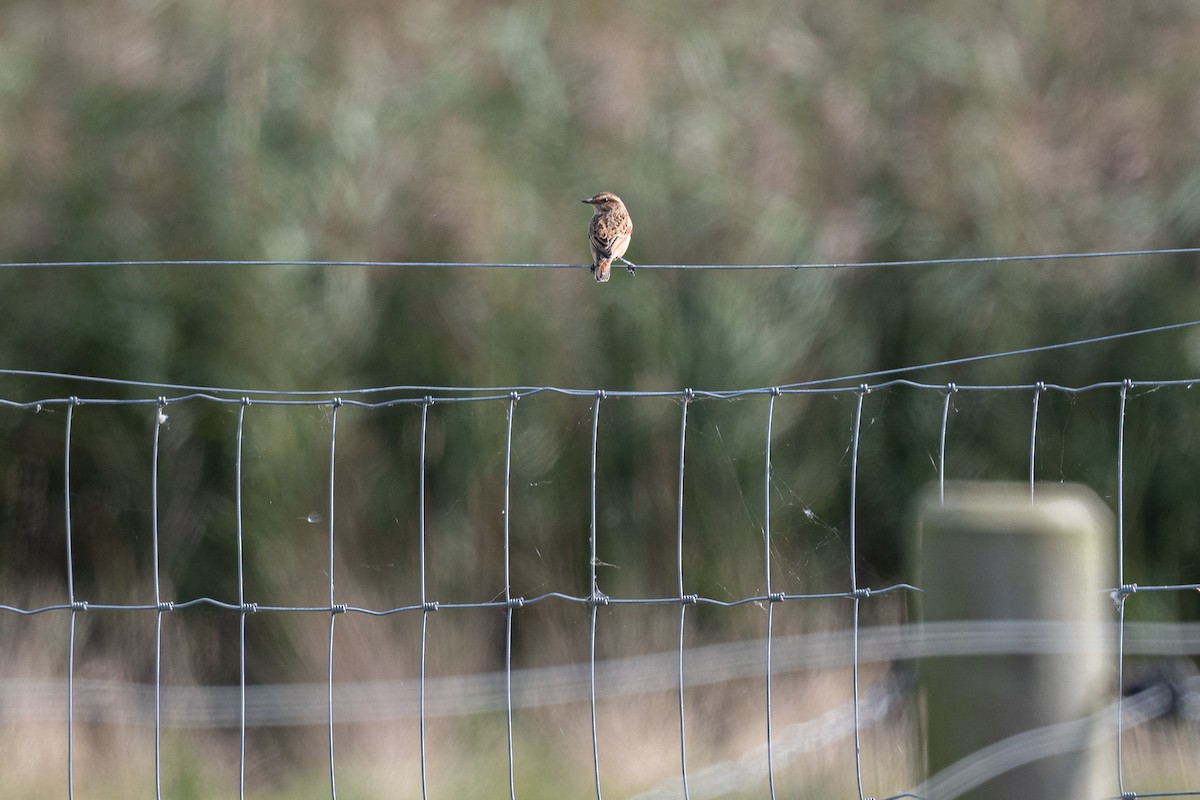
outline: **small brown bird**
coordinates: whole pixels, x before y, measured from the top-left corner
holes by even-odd
[[[609,192],[601,192],[581,202],[594,206],[594,212],[589,225],[589,241],[592,258],[592,271],[597,282],[606,282],[610,279],[612,260],[618,259],[626,265],[631,273],[635,273],[635,265],[622,258],[630,243],[633,226],[628,211],[619,197]]]

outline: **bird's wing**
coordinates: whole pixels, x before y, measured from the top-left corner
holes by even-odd
[[[614,249],[621,237],[619,234],[609,231],[596,230],[591,233],[591,243],[598,258],[612,258]]]

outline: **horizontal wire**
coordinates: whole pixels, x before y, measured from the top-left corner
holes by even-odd
[[[820,379],[784,385],[778,388],[790,389],[876,378],[916,371],[1037,353],[1120,340],[1145,335],[1183,329],[1200,326],[1200,320],[1196,320],[1157,326],[1136,330],[1103,335],[1061,343],[1057,343],[957,358],[904,367],[880,370],[835,378]]]
[[[995,620],[961,621],[864,627],[860,631],[860,663],[884,665],[936,657],[1039,655],[1086,652],[1094,646],[1077,623],[1056,621]],[[327,721],[326,682],[247,684],[247,726],[318,725]],[[335,682],[335,699],[341,722],[415,719],[419,713],[419,688],[410,674],[385,680]],[[677,649],[596,659],[597,693],[602,699],[677,691]],[[236,684],[164,684],[164,721],[175,727],[240,727],[240,687]],[[764,639],[760,638],[689,647],[685,678],[687,689],[755,679],[765,674]],[[503,669],[484,672],[440,674],[426,679],[430,717],[444,717],[501,711],[505,706]],[[589,690],[589,663],[584,661],[512,669],[514,708],[526,709],[582,702]],[[852,661],[852,630],[845,628],[774,637],[772,672],[778,675],[844,668]],[[76,714],[83,720],[111,722],[145,721],[153,706],[143,701],[154,684],[91,678],[80,683]],[[36,677],[0,677],[0,712],[8,719],[58,719],[67,709],[53,700],[62,697],[64,678]],[[1129,653],[1146,657],[1187,657],[1200,654],[1200,623],[1129,623]],[[114,702],[127,697],[134,702]]]
[[[638,264],[637,269],[704,270],[767,270],[836,269],[994,264],[1075,260],[1094,258],[1141,257],[1200,253],[1200,247],[1180,247],[1058,253],[848,262],[814,262],[779,264]],[[77,261],[32,261],[0,263],[0,268],[138,267],[225,266],[264,267],[288,266],[317,267],[447,268],[590,269],[590,264],[558,263],[332,260],[185,259],[180,260],[146,260]]]
[[[606,397],[632,399],[689,397],[693,400],[730,400],[762,395],[836,395],[860,391],[873,392],[897,388],[908,388],[927,391],[982,392],[1058,391],[1071,395],[1124,386],[1154,390],[1172,387],[1191,387],[1200,383],[1200,376],[1176,379],[1109,380],[1080,385],[1068,385],[1041,381],[1011,384],[983,384],[931,383],[900,379],[846,386],[817,386],[767,387],[730,391],[683,390],[666,392],[654,391],[605,392]],[[426,397],[395,398],[379,402],[365,402],[342,397],[342,393],[335,392],[310,399],[234,398],[205,393],[195,393],[163,398],[160,405],[166,406],[199,400],[229,405],[329,407],[335,405],[371,410],[406,405],[441,404],[507,400],[512,393],[456,397],[444,396],[433,399]],[[40,411],[59,405],[135,406],[160,404],[159,398],[95,398],[72,396],[19,401],[0,398],[0,407]],[[596,391],[563,389],[555,387],[526,387],[518,392],[518,399],[544,394],[556,394],[574,397],[593,397]]]
[[[593,597],[575,596],[560,592],[548,592],[533,597],[513,597],[507,600],[445,602],[431,601],[379,610],[345,604],[302,606],[276,606],[263,603],[250,603],[246,609],[250,612],[359,613],[374,616],[384,616],[407,612],[420,612],[455,609],[501,609],[533,605],[554,599],[587,606],[595,602]],[[605,597],[601,605],[677,605],[706,604],[729,608],[752,603],[764,604],[768,602],[844,598],[850,599],[867,595],[879,595],[902,591],[921,592],[920,588],[908,583],[898,583],[875,589],[827,593],[759,595],[731,600],[720,600],[697,595],[650,597]],[[0,604],[0,611],[26,616],[55,611],[167,611],[180,610],[199,605],[206,605],[229,611],[242,612],[243,606],[206,597],[201,597],[185,601],[135,604],[105,604],[81,601],[29,608]],[[1136,591],[1146,591],[1153,587],[1139,587]]]
[[[552,600],[559,600],[581,605],[590,605],[596,602],[595,598],[554,591],[530,597],[513,597],[508,600],[444,602],[431,600],[421,603],[382,609],[375,609],[345,604],[302,606],[279,606],[262,603],[248,603],[245,608],[238,604],[205,597],[163,603],[115,604],[80,601],[27,608],[0,603],[0,611],[26,616],[58,611],[176,611],[202,605],[233,612],[246,612],[356,613],[373,616],[386,616],[408,612],[426,612],[457,609],[502,609],[514,606],[529,606]],[[875,589],[861,588],[857,591],[813,593],[778,593],[723,600],[697,595],[650,597],[605,597],[600,605],[658,605],[705,604],[728,608],[749,604],[766,604],[770,602],[837,599],[852,599],[898,592],[923,592],[922,588],[909,583],[898,583]],[[1104,589],[1106,593],[1188,592],[1200,590],[1200,583],[1144,585],[1135,584]]]

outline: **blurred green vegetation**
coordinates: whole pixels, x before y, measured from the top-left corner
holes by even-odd
[[[916,3],[586,3],[582,2],[130,3],[12,0],[0,12],[0,262],[201,259],[577,262],[587,259],[585,197],[604,188],[624,197],[637,226],[629,256],[637,263],[828,263],[1200,246],[1200,11],[1195,4],[945,0]],[[528,386],[653,390],[766,386],[1093,336],[1194,318],[1195,256],[996,265],[731,272],[644,270],[596,287],[586,271],[281,266],[0,269],[0,367],[207,386],[317,390],[389,385]],[[261,603],[324,602],[329,408],[252,407],[246,413],[247,598]],[[417,602],[416,513],[419,406],[339,411],[337,524],[342,601],[384,607]],[[611,594],[673,594],[679,401],[610,399],[602,404],[599,478],[601,587]],[[520,400],[514,413],[513,594],[586,593],[591,399],[542,396]],[[690,407],[686,515],[688,590],[722,599],[760,592],[764,397]],[[72,481],[79,597],[124,602],[148,594],[151,407],[77,409]],[[848,441],[854,403],[849,395],[777,400],[774,437],[778,590],[837,592],[847,585]],[[503,590],[499,545],[505,402],[489,402],[431,408],[429,476],[430,598],[488,600]],[[172,405],[161,458],[162,567],[168,596],[236,599],[233,445],[237,406]],[[1132,395],[1126,473],[1126,567],[1141,583],[1197,580],[1196,402],[1182,389]],[[864,584],[901,577],[906,512],[916,487],[934,478],[941,396],[898,388],[866,398],[859,517]],[[0,584],[62,593],[62,406],[42,413],[0,409]],[[921,373],[929,382],[1061,382],[1192,377],[1200,366],[1200,338],[1173,334]],[[1115,492],[1116,393],[1043,397],[1038,475]],[[1030,395],[955,395],[947,456],[952,477],[1026,478]],[[295,680],[322,648],[274,620],[252,620],[266,656],[248,665],[253,679]],[[132,388],[4,376],[0,396],[14,401],[67,396],[153,397]],[[196,680],[235,679],[236,628],[228,624],[188,652]],[[1166,595],[1130,605],[1134,616],[1195,614],[1196,600]],[[98,620],[85,648],[107,653],[121,637]],[[446,656],[458,669],[495,666],[493,653]],[[721,628],[721,613],[696,608],[696,626]]]

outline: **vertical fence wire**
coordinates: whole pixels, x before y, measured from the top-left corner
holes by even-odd
[[[946,386],[943,401],[939,442],[938,478],[940,504],[944,505],[946,464],[946,444],[948,424],[948,417],[951,404],[951,397],[957,390],[955,383],[951,383]]]
[[[590,516],[589,523],[590,557],[589,561],[590,581],[589,692],[591,723],[591,736],[596,800],[602,800],[598,746],[596,690],[596,635],[598,606],[602,603],[602,596],[598,588],[597,577],[597,469],[598,427],[601,401],[605,398],[605,391],[601,390],[596,393],[593,405],[590,456]]]
[[[335,604],[334,580],[335,556],[335,471],[338,411],[342,403],[339,398],[335,398],[332,403],[329,449],[328,492],[328,582],[330,614],[328,632],[327,675],[327,713],[329,776],[331,799],[336,800],[337,795],[336,782],[334,740],[333,663],[334,659],[334,637],[335,621],[340,609]]]
[[[505,701],[509,792],[511,800],[515,800],[515,770],[513,736],[512,673],[512,638],[514,603],[511,592],[510,549],[510,489],[513,415],[518,393],[514,391],[509,394],[506,412],[506,432],[504,465],[503,528],[503,551],[505,618],[506,625],[505,640]]]
[[[684,644],[686,611],[689,599],[684,592],[683,557],[684,502],[685,471],[685,451],[688,408],[694,394],[689,388],[683,396],[680,424],[678,469],[677,520],[677,581],[680,601],[678,635],[678,688],[680,747],[680,758],[683,794],[685,800],[689,797],[684,698]]]
[[[1029,490],[1031,501],[1034,499],[1036,472],[1036,447],[1040,397],[1045,390],[1045,383],[1039,381],[1034,390],[1032,405],[1032,414],[1030,430],[1029,465]]]
[[[250,400],[244,397],[239,407],[236,432],[235,471],[235,512],[239,616],[239,790],[238,794],[239,800],[245,799],[246,748],[246,630],[248,609],[245,599],[244,549],[243,526],[243,449],[245,412]]]
[[[765,680],[766,724],[766,751],[769,795],[772,800],[776,798],[772,736],[772,653],[774,595],[772,589],[771,546],[772,431],[775,400],[779,393],[778,389],[774,389],[768,399],[765,442],[764,491],[764,522],[763,526],[764,546],[764,565],[766,608]]]
[[[161,706],[162,682],[161,678],[162,622],[166,608],[161,598],[159,536],[158,524],[159,512],[158,504],[159,486],[159,461],[161,430],[167,419],[165,412],[166,402],[165,398],[160,398],[155,410],[151,478],[151,515],[153,583],[156,611],[154,692],[154,755],[155,797],[161,800]]]
[[[1118,620],[1116,703],[1116,767],[1118,790],[1121,796],[1125,796],[1123,765],[1123,683],[1125,623],[1126,602],[1128,594],[1124,573],[1124,454],[1126,409],[1130,380],[1122,382],[1119,394],[1118,442],[1116,472],[1117,484],[1117,512],[1116,527],[1117,549],[1116,557],[1117,589],[1114,595],[1117,604]]]
[[[852,433],[850,495],[849,540],[850,577],[853,608],[852,653],[853,714],[855,769],[859,800],[864,800],[861,751],[859,648],[860,609],[862,596],[858,588],[856,542],[857,537],[856,518],[858,475],[858,465],[862,412],[864,399],[869,390],[864,384],[856,394],[856,407]]]
[[[65,427],[64,466],[64,512],[68,600],[70,605],[67,692],[67,776],[68,800],[74,800],[74,683],[77,606],[74,585],[71,488],[71,468],[72,434],[74,411],[76,404],[74,397],[67,404]]]
[[[426,456],[428,421],[428,411],[433,401],[432,397],[426,396],[421,405],[419,457],[418,530],[421,612],[421,629],[419,683],[419,747],[422,800],[428,800],[427,772],[426,707],[427,629],[428,618],[431,608],[427,593],[426,532]]]

